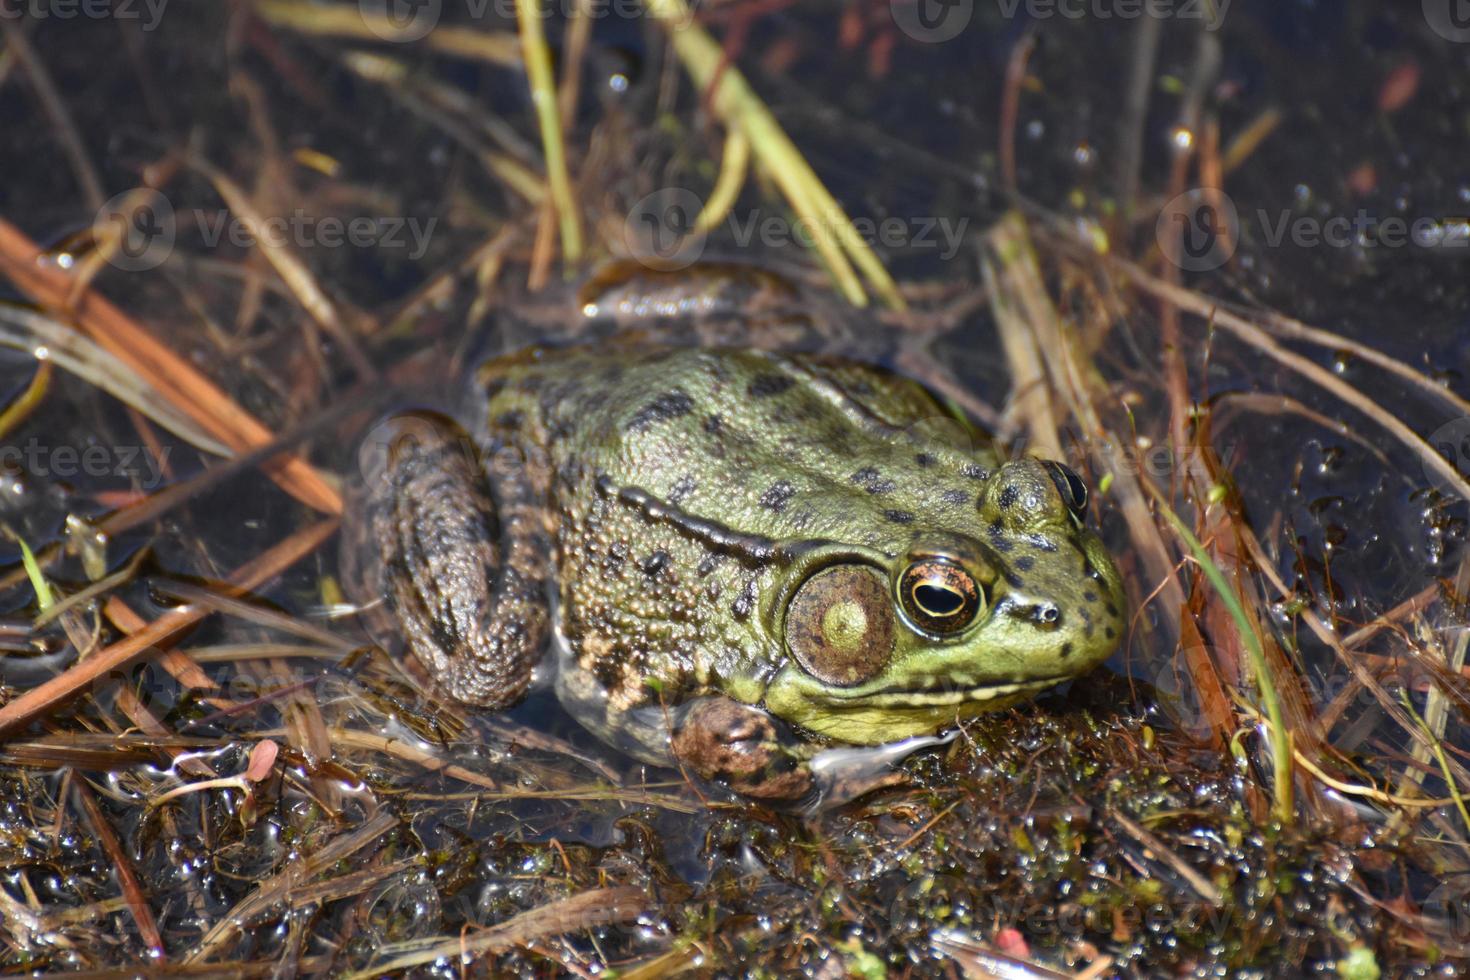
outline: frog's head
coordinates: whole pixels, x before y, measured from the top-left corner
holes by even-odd
[[[785,720],[839,740],[870,745],[930,731],[961,718],[1006,706],[1098,665],[1116,649],[1122,633],[1125,601],[1120,576],[1099,540],[1083,525],[1087,488],[1073,470],[1054,462],[1020,458],[1000,465],[980,494],[973,526],[960,532],[950,523],[923,528],[918,520],[911,540],[893,554],[841,544],[821,543],[795,559],[765,614],[774,640],[783,644],[786,658],[765,689],[765,707]]]

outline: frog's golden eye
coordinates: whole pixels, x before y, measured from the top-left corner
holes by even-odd
[[[1044,461],[1043,464],[1062,499],[1070,511],[1080,519],[1084,517],[1087,505],[1088,495],[1086,484],[1076,472],[1069,467],[1053,461]]]
[[[888,665],[895,644],[894,614],[884,578],[871,566],[850,564],[827,567],[803,583],[788,607],[785,629],[787,646],[804,670],[817,679],[834,686],[852,686],[874,678]]]
[[[900,578],[898,588],[900,602],[906,615],[920,629],[939,634],[955,633],[969,626],[982,606],[983,596],[978,584],[962,567],[952,561],[940,558],[926,558],[909,565]]]

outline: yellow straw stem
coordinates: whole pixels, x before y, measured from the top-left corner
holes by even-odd
[[[1274,802],[1273,815],[1284,826],[1291,824],[1293,813],[1293,751],[1291,733],[1286,727],[1280,701],[1263,647],[1239,598],[1205,548],[1152,484],[1145,482],[1144,486],[1155,499],[1159,512],[1180,536],[1224,604],[1245,645],[1270,726],[1270,739],[1273,761]]]
[[[777,183],[793,210],[813,231],[814,244],[843,293],[854,305],[865,306],[868,300],[852,264],[856,263],[881,299],[893,309],[903,309],[906,305],[891,277],[842,209],[741,73],[732,65],[725,64],[722,46],[694,22],[685,0],[645,0],[648,10],[667,27],[673,47],[696,84],[704,91],[715,85],[712,106],[730,130],[744,133],[759,160]]]
[[[36,372],[24,392],[0,412],[0,438],[7,438],[31,415],[44,399],[49,389],[53,369],[51,360],[44,358],[39,360]]]
[[[523,57],[530,86],[533,106],[541,133],[552,203],[558,217],[563,256],[569,264],[579,261],[582,254],[581,229],[567,168],[556,87],[553,76],[550,54],[543,28],[543,17],[538,0],[517,0],[516,7]]]
[[[694,224],[695,234],[706,234],[723,221],[733,207],[744,185],[747,173],[751,145],[742,131],[731,129],[727,134],[723,152],[720,172],[710,194]]]

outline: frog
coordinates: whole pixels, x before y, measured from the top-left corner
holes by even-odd
[[[755,800],[808,801],[824,793],[819,758],[836,747],[901,745],[1014,704],[1095,668],[1117,649],[1124,629],[1125,591],[1116,565],[1088,520],[1089,490],[1077,471],[1057,460],[1002,456],[992,447],[954,438],[958,413],[919,382],[851,356],[855,333],[840,351],[795,349],[791,340],[815,334],[797,290],[746,272],[739,303],[728,302],[729,273],[597,286],[579,296],[575,315],[610,324],[607,337],[530,345],[489,358],[471,372],[460,413],[401,411],[375,431],[381,462],[352,505],[366,542],[363,589],[385,600],[403,644],[435,686],[459,703],[490,710],[508,709],[548,682],[569,714],[599,739],[645,763],[674,767]],[[721,324],[716,332],[691,328],[710,314]]]

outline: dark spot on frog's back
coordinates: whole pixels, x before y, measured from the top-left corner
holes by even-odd
[[[659,396],[638,410],[628,421],[627,428],[629,432],[640,432],[658,423],[663,422],[689,414],[694,408],[693,400],[686,392],[676,389]]]
[[[746,390],[752,398],[759,398],[768,397],[780,394],[791,388],[795,380],[783,374],[768,373],[759,375],[750,382]]]
[[[884,516],[887,521],[898,524],[909,524],[913,522],[915,518],[914,514],[907,510],[884,510]]]
[[[677,506],[683,504],[687,499],[697,489],[697,482],[692,475],[686,474],[679,477],[669,492],[668,499],[670,503]]]
[[[723,421],[721,416],[717,414],[708,415],[703,424],[704,431],[710,434],[719,434],[723,427]]]
[[[927,468],[933,466],[937,461],[936,457],[927,453],[919,453],[914,456],[914,461],[920,468]]]
[[[1019,498],[1019,494],[1016,488],[1008,485],[1002,488],[997,501],[998,505],[1002,509],[1007,509],[1013,506]]]
[[[944,491],[941,495],[941,500],[948,505],[957,506],[964,506],[970,502],[970,496],[966,491],[954,489]]]
[[[968,478],[978,480],[988,480],[991,474],[988,470],[977,464],[968,464],[963,467],[961,473]]]
[[[790,482],[782,480],[769,487],[758,500],[762,506],[774,512],[779,513],[783,511],[790,500],[796,493],[796,489]]]
[[[869,494],[880,495],[893,492],[896,488],[894,481],[882,478],[880,473],[875,467],[866,467],[853,473],[850,478],[852,482],[866,489]]]
[[[671,557],[667,551],[660,549],[650,554],[644,561],[641,567],[644,574],[650,578],[656,578],[667,569],[671,561]]]
[[[749,618],[756,605],[756,598],[757,584],[755,579],[748,579],[744,584],[739,594],[730,607],[732,613],[737,619],[744,620]]]

